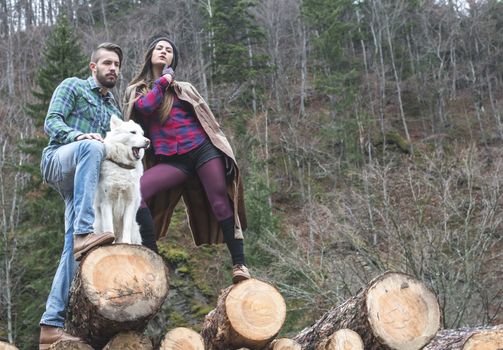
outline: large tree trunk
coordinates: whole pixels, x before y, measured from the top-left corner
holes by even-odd
[[[74,280],[72,287],[67,324],[69,332],[80,337],[95,348],[101,348],[116,334],[127,331],[143,331],[149,321],[159,310],[168,294],[168,270],[161,257],[145,247],[137,245],[118,244],[97,248],[84,257]]]
[[[283,298],[276,288],[262,281],[250,279],[227,288],[222,291],[218,299],[216,308],[206,316],[201,333],[207,350],[225,350],[245,347],[251,349],[261,349],[273,339],[279,332],[285,320],[286,312],[286,306]]]
[[[179,327],[171,330],[165,335],[161,344],[159,350],[176,350],[180,349],[189,350],[204,350],[204,343],[203,339],[200,334],[188,328],[183,327]]]
[[[425,347],[422,349],[427,350],[443,350],[447,349],[452,350],[499,350],[503,349],[503,325],[499,325],[494,327],[462,328],[463,329],[443,330],[437,333],[436,337]]]
[[[440,327],[441,321],[441,314],[436,296],[428,287],[406,274],[389,272],[376,278],[372,281],[356,295],[342,304],[328,311],[312,326],[304,329],[293,339],[301,344],[302,348],[308,350],[314,350],[323,341],[339,329],[348,328],[358,333],[362,339],[366,350],[383,349],[415,350],[420,349],[432,339]]]
[[[146,336],[140,333],[131,331],[132,332],[126,332],[120,333],[113,337],[107,344],[102,350],[152,350],[153,348],[151,340]]]

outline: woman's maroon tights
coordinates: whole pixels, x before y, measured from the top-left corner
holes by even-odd
[[[197,174],[203,186],[214,215],[221,225],[224,235],[225,241],[231,253],[233,264],[244,264],[243,244],[241,239],[234,239],[234,215],[230,200],[227,193],[227,185],[225,175],[225,168],[222,158],[212,158],[197,169]],[[140,208],[147,208],[146,202],[153,196],[160,191],[167,190],[180,185],[188,179],[189,175],[177,168],[168,164],[160,163],[145,171],[140,182],[142,199]]]

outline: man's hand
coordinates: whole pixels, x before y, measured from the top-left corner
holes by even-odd
[[[102,137],[101,134],[97,133],[84,133],[86,134],[82,134],[76,137],[75,141],[80,141],[86,139],[93,139],[101,142],[105,142],[104,141]]]

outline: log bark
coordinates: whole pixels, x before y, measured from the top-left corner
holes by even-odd
[[[62,341],[52,344],[49,348],[49,350],[95,350],[89,345],[81,342],[71,341],[65,340],[67,341]]]
[[[140,245],[115,244],[97,248],[85,256],[81,263],[73,282],[67,318],[67,327],[69,332],[80,337],[95,348],[101,349],[112,337],[121,332],[132,331],[142,332],[151,318],[159,311],[168,294],[168,270],[161,257],[149,249]]]
[[[18,350],[18,348],[12,344],[1,341],[0,342],[0,350]]]
[[[430,343],[423,348],[425,350],[443,350],[447,349],[452,350],[499,350],[503,349],[503,324],[498,326],[490,327],[462,328],[461,329],[445,330],[440,331]]]
[[[188,328],[182,327],[178,327],[169,331],[164,337],[159,350],[176,350],[180,349],[189,350],[204,350],[204,343],[203,339],[200,334]]]
[[[218,299],[216,308],[206,316],[201,333],[207,350],[224,350],[241,348],[260,349],[267,345],[279,332],[285,320],[286,314],[286,306],[283,298],[276,288],[267,283],[254,279],[249,279],[227,288],[222,291]]]
[[[116,335],[111,339],[103,349],[104,350],[152,350],[153,346],[151,340],[146,336],[140,333],[131,331],[129,332],[123,332]]]
[[[341,329],[332,334],[332,335],[318,344],[316,350],[364,350],[364,345],[362,340],[359,334],[349,329]]]
[[[419,281],[406,274],[391,272],[387,272],[371,281],[367,286],[359,291],[355,296],[325,313],[314,325],[306,328],[293,338],[306,350],[314,350],[326,338],[339,329],[348,328],[358,333],[362,339],[366,350],[388,349],[411,350],[420,349],[434,337],[441,324],[441,313],[437,299],[432,290]]]

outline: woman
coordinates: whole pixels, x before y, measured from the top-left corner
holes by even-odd
[[[175,81],[174,74],[178,61],[178,50],[173,41],[164,35],[157,35],[150,39],[140,73],[134,78],[126,90],[124,120],[133,119],[142,125],[153,146],[153,154],[146,157],[146,169],[141,179],[142,202],[137,217],[144,244],[152,249],[157,250],[155,238],[166,235],[174,208],[182,195],[186,206],[190,226],[196,245],[205,244],[226,243],[231,254],[233,265],[233,284],[251,277],[245,265],[242,231],[246,228],[242,184],[239,172],[232,149],[211,111],[205,101],[190,83]],[[151,210],[155,219],[155,234]]]

